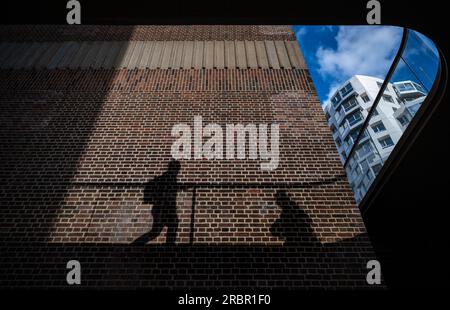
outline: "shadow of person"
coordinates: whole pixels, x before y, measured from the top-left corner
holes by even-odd
[[[167,227],[166,244],[171,245],[175,244],[176,237],[178,226],[177,207],[176,203],[177,191],[177,176],[182,165],[176,160],[171,160],[168,164],[167,170],[161,175],[148,182],[145,186],[143,201],[148,204],[153,204],[152,211],[153,222],[151,230],[138,238],[132,244],[139,244],[143,245],[159,236],[166,225]]]
[[[293,245],[298,246],[320,246],[320,242],[316,238],[312,226],[312,222],[309,216],[293,201],[290,198],[284,190],[278,190],[275,195],[276,202],[282,210],[280,216],[273,224],[270,230],[273,236],[277,237],[285,241],[283,246],[289,246]]]

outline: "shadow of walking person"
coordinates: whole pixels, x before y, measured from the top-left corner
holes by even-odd
[[[166,225],[167,226],[166,245],[175,245],[178,223],[176,199],[178,187],[177,180],[177,176],[181,167],[179,161],[171,160],[168,164],[167,170],[161,175],[148,182],[145,187],[143,201],[148,204],[153,204],[152,211],[153,222],[151,230],[136,239],[133,243],[143,245],[159,236]]]
[[[307,247],[320,246],[321,244],[314,235],[314,231],[312,227],[312,222],[309,216],[293,201],[290,198],[284,190],[279,190],[275,193],[276,202],[282,210],[280,216],[273,224],[270,230],[273,236],[277,237],[285,241],[283,246],[303,246]]]

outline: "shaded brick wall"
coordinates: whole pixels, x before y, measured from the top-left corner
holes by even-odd
[[[116,26],[110,25],[101,26],[79,25],[75,26],[63,25],[56,27],[52,25],[13,25],[0,27],[0,41],[91,41],[120,41],[125,40],[144,41],[209,40],[295,40],[295,36],[290,26],[246,25],[200,25],[178,26],[150,26],[146,25],[134,26]]]
[[[322,287],[360,287],[366,285],[366,262],[374,256],[314,89],[307,70],[296,69],[286,70],[145,70],[57,70],[23,71],[5,70],[0,73],[0,125],[1,161],[0,222],[2,286],[65,286],[65,263],[72,258],[80,260],[83,270],[82,286],[170,288],[279,287],[289,288]],[[180,169],[175,181],[165,178],[158,190],[168,195],[166,201],[173,201],[178,222],[173,245],[165,245],[171,233],[166,227],[146,245],[132,244],[154,226],[153,204],[147,197],[149,183],[167,172],[173,138],[170,134],[173,124],[186,123],[192,126],[195,115],[202,115],[204,124],[265,123],[280,124],[280,164],[275,171],[260,171],[260,160],[180,160]]]

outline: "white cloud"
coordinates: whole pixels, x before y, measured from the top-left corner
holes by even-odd
[[[325,77],[328,76],[332,77],[336,83],[341,83],[356,74],[384,77],[390,66],[401,41],[402,29],[398,27],[378,26],[340,26],[335,39],[337,44],[336,49],[320,47],[316,53],[319,66],[319,73]]]
[[[307,28],[305,27],[299,27],[295,33],[297,40],[301,37],[305,35],[307,32]]]
[[[322,106],[325,107],[330,102],[331,98],[334,94],[342,85],[339,84],[341,83],[333,83],[329,88],[329,90],[326,99],[323,101]]]

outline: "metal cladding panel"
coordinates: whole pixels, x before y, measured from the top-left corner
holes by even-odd
[[[183,46],[184,46],[183,56],[182,59],[182,63],[181,67],[185,69],[190,69],[193,65],[193,58],[194,42],[192,41],[186,41]]]
[[[193,63],[193,67],[196,69],[202,69],[203,67],[203,60],[204,46],[204,42],[202,41],[194,41],[194,48]]]
[[[245,46],[244,41],[237,41],[235,42],[236,50],[236,64],[237,68],[242,69],[246,69],[247,67],[247,62],[246,57]]]
[[[223,69],[225,66],[225,50],[224,41],[215,41],[214,46],[214,67],[219,69]]]
[[[161,59],[161,69],[168,69],[171,62],[171,59],[174,42],[172,41],[166,41],[165,43],[164,41],[164,46]]]
[[[269,62],[269,67],[274,69],[278,69],[281,67],[280,66],[276,49],[275,45],[273,41],[265,41],[265,44],[268,58]]]
[[[164,42],[159,41],[155,43],[155,45],[150,62],[150,64],[149,68],[151,69],[155,69],[160,67],[160,62],[163,51],[164,46]]]
[[[291,67],[288,54],[286,50],[286,47],[283,41],[275,41],[275,45],[279,62],[281,67],[285,69],[290,69]]]
[[[256,41],[255,43],[257,62],[258,60],[258,67],[264,69],[268,69],[269,67],[269,63],[266,48],[264,42],[265,41]]]
[[[182,59],[184,46],[184,42],[182,41],[176,41],[175,43],[174,41],[173,54],[172,60],[170,66],[170,67],[174,69],[180,69],[182,65]]]
[[[225,66],[230,69],[236,67],[235,50],[235,42],[233,41],[226,41],[225,44]]]
[[[216,41],[209,40],[205,41],[93,41],[77,42],[73,41],[57,42],[25,42],[21,43],[5,42],[0,45],[0,68],[5,69],[90,69],[190,69],[224,69],[266,69],[270,68],[279,69],[306,68],[303,56],[296,41],[254,41],[250,40],[242,41]]]
[[[255,45],[254,41],[245,41],[246,58],[249,69],[250,68],[255,69],[253,68],[258,68],[258,64],[257,59]]]

